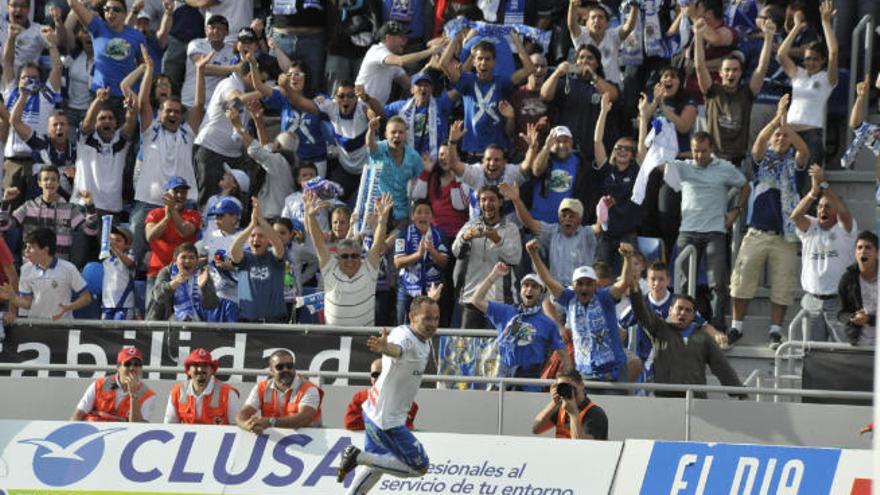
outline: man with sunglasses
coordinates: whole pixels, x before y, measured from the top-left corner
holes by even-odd
[[[365,430],[365,425],[363,417],[363,405],[369,397],[370,388],[364,388],[356,392],[353,396],[347,407],[344,418],[344,428],[350,431],[361,431]],[[382,371],[382,358],[372,361],[370,368],[370,378],[371,386],[375,386],[376,382],[380,376]],[[414,401],[406,417],[406,428],[411,431],[414,430],[414,420],[418,410],[418,405]]]
[[[79,402],[70,421],[82,421],[147,422],[156,401],[154,392],[141,381],[143,362],[143,353],[135,346],[125,346],[117,353],[117,371],[113,376],[97,378],[89,387]]]
[[[324,392],[318,387],[295,373],[295,356],[287,349],[279,349],[269,357],[269,378],[260,380],[252,390],[236,418],[237,426],[258,435],[268,428],[299,428],[311,426],[320,426],[321,406]]]

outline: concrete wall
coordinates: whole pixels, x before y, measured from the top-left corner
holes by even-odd
[[[690,440],[706,441],[856,448],[871,448],[870,438],[858,436],[858,429],[871,420],[871,408],[867,407],[743,401],[710,399],[693,401]],[[420,407],[416,422],[417,429],[425,431],[494,434],[498,432],[499,396],[498,392],[422,389],[416,399]],[[609,418],[611,438],[617,440],[630,438],[685,440],[685,400],[634,397],[594,396],[594,400],[604,408]],[[5,378],[0,378],[0,395],[6,398],[0,410],[0,419],[64,420],[68,418],[91,380],[68,378]],[[503,433],[507,435],[531,435],[532,420],[549,398],[546,394],[506,392],[504,398]],[[346,404],[357,387],[327,386],[324,404],[324,427],[341,427]],[[152,420],[160,422],[173,381],[149,381],[159,398]],[[244,398],[253,384],[237,384]]]

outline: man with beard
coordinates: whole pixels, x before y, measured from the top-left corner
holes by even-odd
[[[116,373],[112,376],[98,378],[89,386],[78,404],[70,420],[77,421],[148,422],[156,400],[154,392],[142,382],[143,353],[135,346],[123,346],[117,354]]]
[[[236,418],[237,425],[244,430],[260,435],[268,428],[298,428],[320,425],[321,407],[323,392],[319,387],[301,377],[296,373],[294,355],[287,350],[283,349],[274,352],[269,359],[269,372],[270,378],[261,380],[253,388]]]
[[[855,260],[854,249],[857,233],[856,223],[840,197],[831,188],[826,181],[822,167],[814,164],[809,170],[812,186],[808,194],[803,197],[790,216],[797,228],[796,232],[802,243],[802,258],[801,285],[805,292],[801,300],[801,307],[808,312],[810,324],[810,340],[821,341],[848,342],[836,319],[840,304],[837,291],[839,282],[846,270]],[[806,212],[817,198],[816,217],[808,216]]]
[[[392,87],[395,82],[405,90],[409,90],[410,80],[404,68],[428,58],[441,51],[445,45],[445,38],[439,38],[427,48],[418,52],[403,54],[407,43],[406,28],[400,23],[396,21],[388,21],[380,29],[378,33],[378,42],[369,49],[363,59],[355,84],[364,85],[366,92],[375,98],[383,105],[388,101]]]
[[[458,233],[452,246],[453,253],[457,260],[454,273],[455,286],[459,293],[459,302],[464,305],[462,312],[462,328],[475,329],[492,328],[482,312],[475,308],[470,303],[478,287],[490,273],[496,263],[501,262],[511,266],[519,265],[522,253],[520,234],[516,225],[501,216],[502,195],[496,186],[483,186],[478,193],[481,215],[467,222]],[[503,277],[499,277],[488,290],[486,296],[488,300],[509,303],[513,303],[513,275],[509,273]]]
[[[676,295],[669,311],[669,316],[666,320],[648,307],[636,283],[631,290],[632,309],[642,329],[651,336],[654,346],[654,382],[659,383],[690,384],[706,385],[705,369],[707,364],[723,386],[742,386],[738,376],[713,338],[708,332],[700,331],[700,325],[694,318],[696,314],[695,300],[688,295]],[[656,396],[667,397],[684,397],[684,392],[670,392],[656,391]],[[705,393],[698,392],[694,395],[699,398],[706,398]]]
[[[571,363],[555,322],[541,312],[542,302],[546,288],[536,274],[529,274],[522,278],[520,285],[521,305],[515,306],[486,300],[486,294],[498,278],[508,275],[512,269],[507,265],[500,262],[493,267],[492,272],[478,287],[471,301],[472,305],[485,314],[498,333],[497,339],[498,353],[497,376],[508,376],[520,378],[539,378],[545,362],[550,352],[555,352],[562,363],[564,369],[571,368]],[[516,386],[516,390],[541,392],[542,386]]]
[[[234,424],[240,401],[239,392],[229,384],[223,383],[214,377],[219,365],[205,348],[195,348],[183,363],[188,380],[182,383],[176,383],[171,390],[164,417],[164,423],[201,424],[215,424],[219,425]]]
[[[850,266],[841,278],[838,291],[841,302],[841,308],[838,314],[839,321],[845,325],[845,331],[849,341],[852,345],[867,346],[874,346],[876,341],[877,286],[878,263],[877,262],[878,238],[872,231],[862,231],[857,238],[855,250],[856,263]]]
[[[633,280],[632,267],[633,246],[622,242],[618,251],[624,260],[622,276],[610,287],[597,289],[597,274],[591,266],[579,266],[571,275],[572,287],[566,288],[552,275],[540,256],[540,245],[538,239],[532,239],[525,246],[538,275],[558,304],[564,308],[567,316],[566,325],[572,332],[575,360],[574,366],[584,380],[611,381],[627,381],[626,369],[627,357],[618,331],[619,327],[615,304],[626,294]]]
[[[411,145],[419,155],[430,157],[432,162],[436,162],[439,154],[439,147],[446,142],[448,135],[448,129],[449,115],[452,110],[452,103],[446,91],[441,91],[438,96],[433,95],[434,84],[431,76],[427,71],[422,71],[413,76],[411,91],[411,98],[392,102],[385,105],[385,117],[400,116],[404,121],[407,128],[407,144]]]
[[[406,221],[409,215],[409,203],[408,192],[411,188],[410,183],[419,176],[423,168],[423,164],[419,155],[412,146],[407,143],[407,129],[406,122],[400,116],[394,116],[389,119],[386,125],[385,134],[386,140],[377,142],[376,135],[380,125],[381,117],[371,118],[366,137],[367,143],[370,153],[369,157],[371,162],[382,165],[382,172],[379,179],[378,190],[380,194],[390,193],[393,203],[393,220],[397,223],[402,223]]]
[[[557,222],[549,223],[535,219],[526,208],[519,196],[519,189],[503,183],[499,188],[504,195],[513,202],[518,216],[523,225],[537,238],[546,257],[552,274],[558,280],[568,280],[578,266],[593,266],[598,238],[601,233],[601,227],[597,224],[590,226],[581,225],[584,212],[583,204],[577,199],[565,198],[559,204]]]
[[[418,296],[411,303],[409,317],[410,325],[397,326],[390,334],[384,328],[379,336],[371,336],[367,342],[368,349],[382,354],[382,372],[370,391],[368,400],[364,403],[365,443],[363,451],[352,445],[348,446],[342,454],[336,480],[341,483],[358,465],[365,466],[355,476],[347,495],[359,495],[367,493],[379,480],[383,473],[398,477],[420,477],[427,473],[429,461],[423,446],[405,426],[407,416],[420,385],[431,351],[431,341],[438,327],[440,311],[437,302],[426,296]]]
[[[491,144],[485,148],[481,162],[477,163],[466,164],[460,160],[457,147],[459,142],[467,133],[463,121],[457,121],[450,127],[447,151],[448,155],[447,160],[450,169],[461,182],[471,188],[470,201],[470,216],[472,220],[480,217],[479,197],[476,192],[487,186],[496,187],[503,182],[517,187],[524,182],[526,174],[530,172],[529,167],[526,161],[518,165],[507,163],[504,149],[499,145]]]
[[[238,234],[230,247],[230,257],[237,269],[238,295],[240,310],[239,321],[264,322],[286,322],[287,312],[284,302],[284,243],[280,236],[264,218],[260,202],[254,198],[250,225]],[[249,250],[243,249],[246,241],[249,245]]]

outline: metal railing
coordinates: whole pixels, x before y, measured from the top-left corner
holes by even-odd
[[[858,348],[846,343],[823,342],[804,340],[790,340],[782,343],[776,350],[774,357],[774,377],[775,381],[774,388],[779,388],[781,378],[798,379],[801,377],[794,375],[793,364],[793,358],[802,359],[807,351],[811,349],[834,350],[842,350],[869,353],[874,353],[874,348]],[[780,375],[780,371],[782,360],[786,358],[789,360],[788,375]],[[792,355],[791,351],[795,348],[801,348],[801,353]],[[779,395],[792,395],[790,394],[781,394],[777,395],[774,391],[774,402],[779,402]],[[780,388],[778,390],[790,390]],[[807,319],[803,316],[802,321]],[[787,351],[786,355],[782,354]],[[792,321],[792,325],[796,322]]]
[[[694,399],[696,393],[716,393],[738,395],[755,395],[768,394],[785,396],[853,400],[873,400],[873,393],[865,392],[813,390],[749,387],[738,387],[707,385],[603,382],[584,381],[585,386],[590,389],[611,390],[642,390],[684,393],[685,409],[684,425],[685,441],[690,441]],[[506,394],[505,387],[513,385],[527,385],[550,386],[554,380],[514,378],[441,375],[423,375],[423,381],[432,382],[466,382],[480,384],[494,384],[498,386],[498,415],[497,434],[502,436]],[[55,365],[24,363],[0,363],[0,371],[9,371],[13,370],[32,371],[112,372],[115,368],[108,366],[84,365]],[[369,380],[369,372],[338,372],[298,370],[300,374],[314,378],[320,385],[325,380],[340,378]],[[264,376],[266,372],[262,369],[221,368],[216,372],[221,375],[232,374],[254,376]],[[179,367],[148,367],[143,368],[143,372],[180,373]]]
[[[859,38],[864,35],[864,74],[871,75],[871,66],[873,50],[875,21],[871,15],[865,15],[858,23],[854,29],[851,36],[850,71],[847,108],[852,109],[854,104],[856,88],[857,83],[863,79],[863,77],[856,77],[858,66],[858,62],[860,47]],[[846,129],[846,143],[851,142],[853,135],[853,130],[847,124]],[[865,105],[869,104],[866,100]]]
[[[698,265],[697,250],[695,246],[690,244],[683,248],[678,254],[675,261],[675,273],[682,273],[682,266],[686,260],[688,264],[687,275],[688,280],[687,287],[687,294],[691,297],[696,297],[697,285],[697,269]]]

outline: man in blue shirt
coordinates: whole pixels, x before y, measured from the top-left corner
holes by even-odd
[[[582,266],[576,269],[572,276],[573,287],[566,288],[552,276],[547,266],[540,257],[540,244],[536,238],[526,243],[526,249],[541,280],[555,299],[567,312],[566,326],[571,329],[575,355],[575,367],[585,380],[610,381],[623,381],[627,379],[626,370],[627,358],[619,331],[615,305],[628,292],[630,283],[634,281],[631,258],[635,251],[629,243],[621,243],[619,253],[623,258],[623,275],[612,286],[597,290],[597,275],[591,266]]]
[[[422,159],[412,146],[406,144],[407,134],[406,122],[399,115],[389,119],[385,131],[386,140],[377,142],[375,136],[380,124],[381,117],[375,117],[370,120],[366,136],[370,162],[376,164],[381,164],[382,170],[379,180],[379,194],[390,193],[393,200],[393,217],[395,222],[402,222],[408,219],[409,214],[408,183],[419,176],[423,168]]]
[[[495,45],[487,41],[478,43],[473,49],[469,60],[473,61],[476,73],[467,72],[463,73],[457,64],[450,63],[453,55],[461,44],[461,36],[451,43],[444,52],[440,62],[449,80],[463,97],[467,127],[462,144],[462,151],[472,154],[481,154],[488,145],[496,144],[506,150],[510,147],[505,131],[505,122],[499,110],[499,102],[509,96],[515,87],[523,83],[534,72],[535,68],[518,35],[513,32],[510,37],[524,66],[508,77],[494,75],[496,56]]]
[[[539,378],[550,351],[556,352],[565,369],[569,369],[572,363],[566,352],[556,323],[542,312],[542,301],[546,288],[537,275],[528,273],[521,281],[520,292],[522,303],[516,306],[494,302],[486,300],[486,295],[496,280],[510,273],[511,267],[502,262],[497,262],[488,276],[478,287],[471,302],[476,308],[486,314],[487,318],[498,331],[498,376],[512,376],[522,378]],[[543,387],[523,386],[515,389],[526,391],[541,391]]]
[[[254,198],[250,225],[238,234],[230,247],[230,257],[237,268],[238,290],[240,313],[239,321],[264,322],[285,322],[287,315],[287,309],[284,300],[284,260],[285,252],[283,240],[263,216],[259,200]],[[245,242],[249,243],[250,251],[243,250]]]

